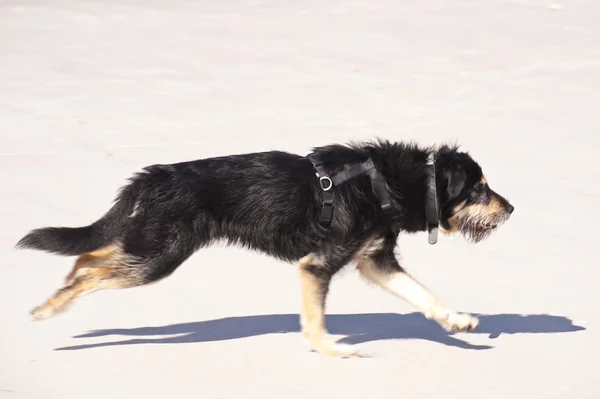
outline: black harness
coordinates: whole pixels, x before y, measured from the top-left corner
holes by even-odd
[[[309,154],[307,157],[313,165],[323,194],[322,199],[322,206],[319,221],[323,227],[328,228],[332,220],[333,216],[334,205],[332,188],[338,186],[349,180],[362,175],[367,175],[370,177],[372,190],[379,201],[381,207],[385,214],[389,215],[392,210],[391,200],[383,177],[378,171],[370,158],[366,161],[359,164],[345,166],[343,170],[331,176],[325,169],[322,163],[317,160],[313,154]],[[433,159],[428,160],[428,173],[426,199],[426,216],[427,228],[429,235],[429,243],[434,244],[437,242],[438,224],[437,200],[435,178],[435,169]]]

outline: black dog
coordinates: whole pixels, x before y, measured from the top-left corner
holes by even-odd
[[[219,157],[167,165],[153,165],[136,174],[120,192],[113,207],[100,219],[88,226],[79,228],[53,227],[34,230],[19,241],[18,246],[79,257],[65,283],[48,301],[31,312],[33,320],[45,319],[66,308],[74,299],[101,289],[133,287],[154,282],[168,276],[198,249],[219,240],[260,251],[285,261],[298,262],[302,287],[301,327],[304,335],[315,350],[330,355],[348,355],[356,353],[352,348],[331,343],[326,337],[324,306],[329,284],[333,275],[348,263],[354,262],[362,276],[416,306],[427,318],[435,320],[448,331],[470,331],[478,325],[477,318],[448,310],[425,288],[409,276],[393,256],[399,232],[415,233],[438,227],[427,225],[433,219],[443,233],[460,232],[473,242],[480,242],[510,217],[514,207],[489,187],[480,167],[468,154],[450,146],[420,148],[416,145],[377,141],[372,143],[316,147],[310,158],[277,151]],[[428,205],[434,214],[427,214]]]

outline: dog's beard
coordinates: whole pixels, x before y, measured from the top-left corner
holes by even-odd
[[[475,244],[485,240],[491,236],[507,219],[508,217],[501,214],[489,215],[474,215],[467,213],[461,215],[457,215],[454,221],[454,226],[465,238],[469,242]]]

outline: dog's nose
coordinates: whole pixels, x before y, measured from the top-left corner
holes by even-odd
[[[510,205],[509,204],[507,209],[509,214],[512,214],[514,210],[514,206]]]

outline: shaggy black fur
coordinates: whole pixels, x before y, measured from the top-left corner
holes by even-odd
[[[480,183],[483,175],[480,167],[469,155],[452,146],[419,148],[416,144],[380,142],[326,146],[313,149],[314,153],[332,174],[342,169],[345,165],[362,162],[371,157],[377,169],[384,177],[393,201],[394,214],[387,220],[371,190],[369,177],[361,176],[334,188],[335,210],[331,228],[325,231],[318,223],[322,194],[311,163],[306,157],[278,151],[218,157],[166,165],[153,165],[136,174],[120,192],[113,207],[101,218],[89,226],[77,228],[53,227],[34,230],[19,241],[18,247],[38,249],[65,255],[76,255],[93,251],[117,241],[122,243],[124,251],[139,260],[146,281],[152,281],[169,274],[196,250],[218,240],[260,251],[286,261],[296,261],[310,253],[317,253],[344,264],[369,236],[395,237],[401,232],[415,233],[425,230],[426,161],[430,153],[434,153],[441,227],[447,230],[459,229],[477,241],[503,221],[504,215],[500,214],[495,221],[479,225],[471,219],[460,219],[459,226],[450,226],[450,219],[460,203],[485,204],[495,196],[510,213],[513,209],[506,200]]]

